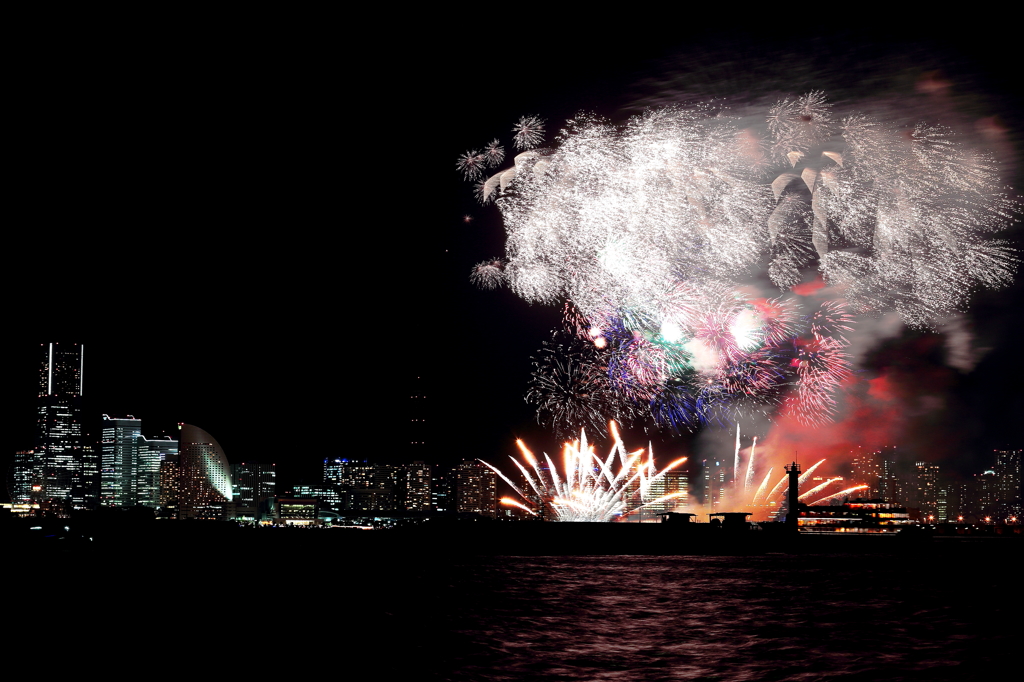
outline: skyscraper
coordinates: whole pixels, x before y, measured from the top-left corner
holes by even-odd
[[[130,415],[126,418],[112,418],[104,413],[100,442],[101,472],[101,505],[113,507],[131,507],[138,504],[139,443],[141,436],[142,421]]]
[[[168,435],[161,438],[150,439],[140,436],[138,440],[138,460],[136,489],[137,504],[155,508],[161,506],[161,482],[160,473],[163,462],[168,461],[177,462],[178,441],[171,439]]]
[[[39,357],[40,369],[37,399],[37,423],[34,452],[30,465],[37,472],[40,483],[40,498],[64,510],[94,506],[98,500],[99,476],[98,458],[94,448],[85,442],[82,424],[82,406],[84,363],[84,346],[77,343],[43,343],[40,348]]]
[[[233,500],[239,505],[236,511],[237,518],[248,518],[250,514],[252,519],[257,522],[271,517],[273,512],[273,502],[276,492],[276,465],[256,462],[245,462],[231,465],[232,477]]]
[[[460,513],[474,513],[487,517],[494,518],[497,513],[497,476],[494,471],[477,461],[463,461],[455,471],[456,493],[456,510]]]
[[[187,424],[179,424],[180,431],[177,476],[179,512],[179,519],[224,519],[226,503],[232,502],[232,491],[230,466],[222,448],[212,436],[198,427]]]

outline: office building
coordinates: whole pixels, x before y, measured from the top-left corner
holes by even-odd
[[[257,522],[266,521],[274,517],[273,501],[276,494],[276,465],[256,462],[244,462],[231,465],[233,498],[237,505],[236,512],[240,518]]]
[[[99,464],[96,449],[86,442],[82,420],[82,405],[84,366],[84,346],[76,343],[43,343],[39,351],[39,378],[37,396],[37,426],[32,460],[21,462],[29,471],[15,477],[21,480],[38,479],[40,499],[45,501],[55,512],[64,513],[73,508],[88,508],[96,505],[99,495]],[[26,490],[17,490],[19,496],[26,494]]]
[[[152,439],[148,439],[140,435],[138,439],[138,458],[136,492],[137,504],[153,508],[161,507],[161,468],[164,462],[169,460],[173,462],[177,462],[178,441],[168,436]]]
[[[993,470],[997,477],[996,488],[995,512],[1000,519],[1013,517],[1020,519],[1022,515],[1021,474],[1021,459],[1024,451],[1019,450],[1008,450],[996,451],[996,460]]]
[[[112,418],[104,413],[100,441],[101,473],[101,489],[100,500],[102,505],[112,507],[131,507],[138,504],[137,488],[139,463],[139,440],[141,436],[142,421],[130,415],[125,418]]]
[[[200,428],[189,424],[179,424],[179,445],[177,475],[178,497],[178,513],[180,519],[224,519],[228,505],[233,500],[230,465],[222,448],[212,436]]]
[[[494,471],[477,461],[463,461],[455,471],[456,501],[456,511],[460,513],[473,513],[492,518],[496,517],[497,511],[497,476]]]
[[[407,464],[400,468],[403,484],[401,488],[401,495],[404,509],[408,511],[418,511],[425,512],[433,509],[431,493],[431,467],[423,461],[416,461],[411,464]]]
[[[678,510],[682,511],[688,506],[689,480],[687,472],[674,469],[666,472],[652,481],[643,497],[645,516],[654,516],[658,514]]]

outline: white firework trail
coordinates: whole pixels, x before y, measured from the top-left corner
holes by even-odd
[[[546,452],[542,463],[520,440],[517,444],[526,462],[526,467],[513,457],[512,461],[523,476],[526,486],[517,485],[495,466],[480,460],[506,482],[524,501],[502,498],[502,503],[524,509],[534,515],[548,516],[557,521],[592,522],[608,522],[633,514],[644,508],[686,494],[678,491],[646,502],[652,485],[668,472],[686,461],[685,457],[676,460],[660,471],[655,470],[653,455],[648,449],[646,462],[643,449],[631,453],[627,452],[613,421],[609,426],[614,445],[604,460],[596,454],[593,446],[588,444],[585,431],[581,432],[580,440],[564,445],[562,476]]]
[[[747,464],[746,474],[744,480],[744,492],[749,491],[754,481],[754,470],[755,454],[757,442],[757,438],[755,435],[749,454]]]

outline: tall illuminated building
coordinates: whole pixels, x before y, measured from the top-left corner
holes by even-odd
[[[1023,450],[996,450],[996,462],[993,468],[997,477],[997,506],[996,513],[1000,518],[1013,517],[1020,518],[1024,512],[1022,505],[1021,482],[1021,462]]]
[[[273,509],[273,502],[276,492],[276,465],[256,462],[245,462],[231,465],[233,498],[239,508],[237,512],[240,518],[251,514],[253,520],[258,522],[272,517]]]
[[[164,462],[169,460],[173,462],[177,462],[178,441],[166,436],[160,438],[150,439],[140,436],[138,440],[138,458],[136,492],[137,504],[153,508],[161,507],[161,467]]]
[[[82,406],[84,363],[84,346],[77,343],[43,343],[39,351],[39,378],[37,396],[37,424],[31,469],[38,473],[40,499],[46,500],[60,509],[92,507],[99,501],[99,465],[96,450],[85,442],[82,420]]]
[[[178,513],[180,519],[222,519],[225,515],[225,506],[233,500],[230,466],[222,448],[212,436],[198,427],[187,424],[179,424],[179,445],[177,475],[178,499]]]
[[[126,418],[112,418],[104,413],[100,440],[101,478],[100,499],[102,505],[112,507],[131,507],[138,504],[139,441],[141,437],[142,421],[130,415]]]
[[[497,476],[494,471],[477,461],[463,461],[455,471],[456,497],[456,511],[460,513],[473,513],[492,518],[497,515]]]
[[[669,512],[681,508],[688,507],[689,479],[687,472],[678,470],[669,470],[652,482],[643,500],[645,503],[654,502],[645,506],[645,511],[654,514]],[[676,496],[656,503],[655,501],[670,495]]]

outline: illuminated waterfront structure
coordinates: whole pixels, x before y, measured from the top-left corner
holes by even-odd
[[[679,470],[670,470],[660,477],[653,480],[643,501],[662,500],[646,506],[644,510],[646,516],[656,517],[655,515],[664,513],[687,507],[689,502],[689,478],[687,472]],[[673,494],[677,496],[669,499],[661,499]]]
[[[882,493],[881,489],[882,475],[882,451],[878,450],[865,452],[859,450],[854,456],[851,463],[850,478],[855,482],[868,485],[864,496],[871,497],[879,497]]]
[[[459,465],[455,471],[456,497],[456,511],[460,513],[474,513],[493,518],[497,515],[497,475],[485,465],[477,461],[465,461]]]
[[[1013,517],[1021,518],[1023,510],[1022,508],[1021,483],[1021,462],[1023,450],[996,450],[996,462],[993,469],[997,478],[996,489],[995,511],[998,518]]]
[[[167,436],[150,440],[141,435],[138,440],[138,453],[139,461],[137,469],[136,498],[138,504],[153,508],[161,507],[161,467],[166,460],[177,461],[178,441]]]
[[[179,445],[177,474],[179,519],[224,519],[226,505],[232,501],[231,471],[230,466],[222,448],[212,436],[198,427],[187,424],[179,424]]]
[[[165,437],[157,439],[147,439],[141,433],[142,421],[130,415],[126,418],[112,418],[104,414],[100,443],[101,465],[101,504],[113,507],[129,507],[140,505],[156,509],[161,506],[160,485],[160,472],[161,462],[176,455],[178,450],[178,441]]]
[[[715,512],[724,500],[729,479],[729,473],[730,469],[727,463],[716,459],[703,459],[702,472],[704,505]]]
[[[55,508],[66,512],[69,508],[88,508],[96,505],[99,495],[99,468],[96,450],[85,442],[82,421],[82,406],[84,363],[84,346],[76,343],[43,343],[39,352],[40,370],[37,397],[37,426],[32,460],[22,463],[30,472],[16,476],[19,480],[39,479],[39,497]],[[17,490],[19,497],[31,491]]]
[[[416,461],[411,464],[407,464],[400,468],[403,482],[402,490],[403,508],[408,511],[420,511],[424,512],[432,510],[431,483],[431,467],[423,461]]]
[[[858,499],[839,506],[810,506],[800,505],[801,510],[797,521],[800,532],[827,533],[889,533],[896,532],[913,522],[906,508],[896,504],[874,499],[868,500]]]
[[[34,450],[16,451],[8,482],[10,496],[13,504],[21,504],[38,501],[42,488],[42,459],[37,458]]]
[[[273,502],[276,492],[276,465],[256,462],[245,462],[231,465],[233,500],[237,505],[236,517],[242,520],[262,521],[270,519],[273,515]]]
[[[100,444],[101,468],[101,505],[113,507],[130,507],[138,504],[137,488],[139,464],[139,440],[141,436],[142,421],[130,415],[125,418],[112,418],[104,413]]]

